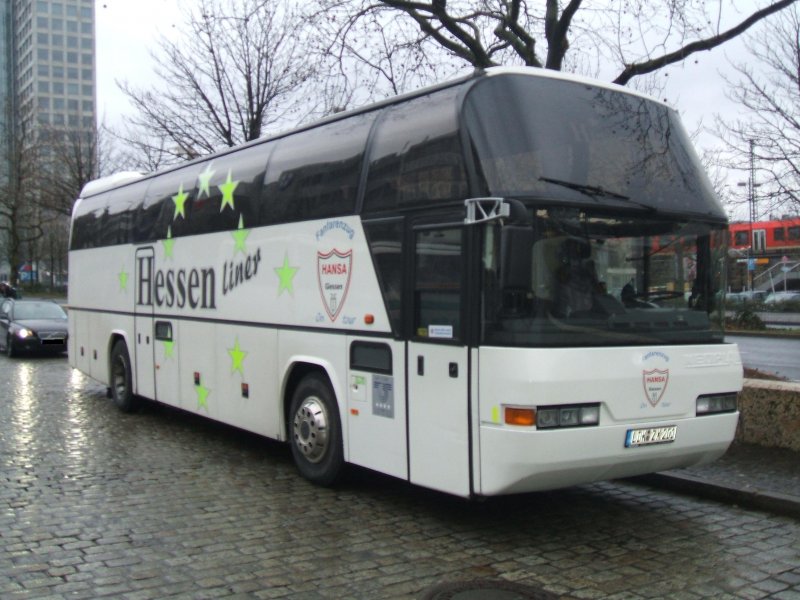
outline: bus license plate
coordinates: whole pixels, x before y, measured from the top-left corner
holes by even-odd
[[[625,447],[636,447],[646,445],[669,443],[674,442],[676,438],[677,426],[668,426],[664,427],[637,429],[631,429],[627,431],[625,442]]]

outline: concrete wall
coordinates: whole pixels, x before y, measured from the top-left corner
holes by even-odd
[[[740,418],[736,436],[737,441],[771,447],[785,448],[800,452],[800,383],[789,383],[752,379],[746,379],[743,390],[739,397]]]

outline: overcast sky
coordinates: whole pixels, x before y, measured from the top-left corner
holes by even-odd
[[[127,80],[136,84],[145,84],[152,79],[153,64],[150,54],[161,34],[168,36],[177,34],[176,25],[180,25],[181,17],[177,0],[96,0],[97,101],[100,119],[111,125],[118,123],[121,115],[131,110],[125,97],[116,84],[116,80]]]

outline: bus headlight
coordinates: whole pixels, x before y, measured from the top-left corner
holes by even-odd
[[[737,409],[737,403],[738,393],[726,393],[724,394],[712,394],[699,396],[696,401],[696,416],[714,414],[735,412]]]
[[[537,410],[537,427],[541,429],[564,428],[595,426],[599,424],[600,408],[599,402],[590,404],[585,404],[562,406],[540,406]]]

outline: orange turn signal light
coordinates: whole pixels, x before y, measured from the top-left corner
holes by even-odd
[[[536,411],[532,408],[521,408],[505,407],[505,423],[510,425],[523,426],[532,426],[536,425]]]
[[[375,319],[374,315],[370,314],[365,314],[364,319],[365,324],[370,325],[374,323]]]

